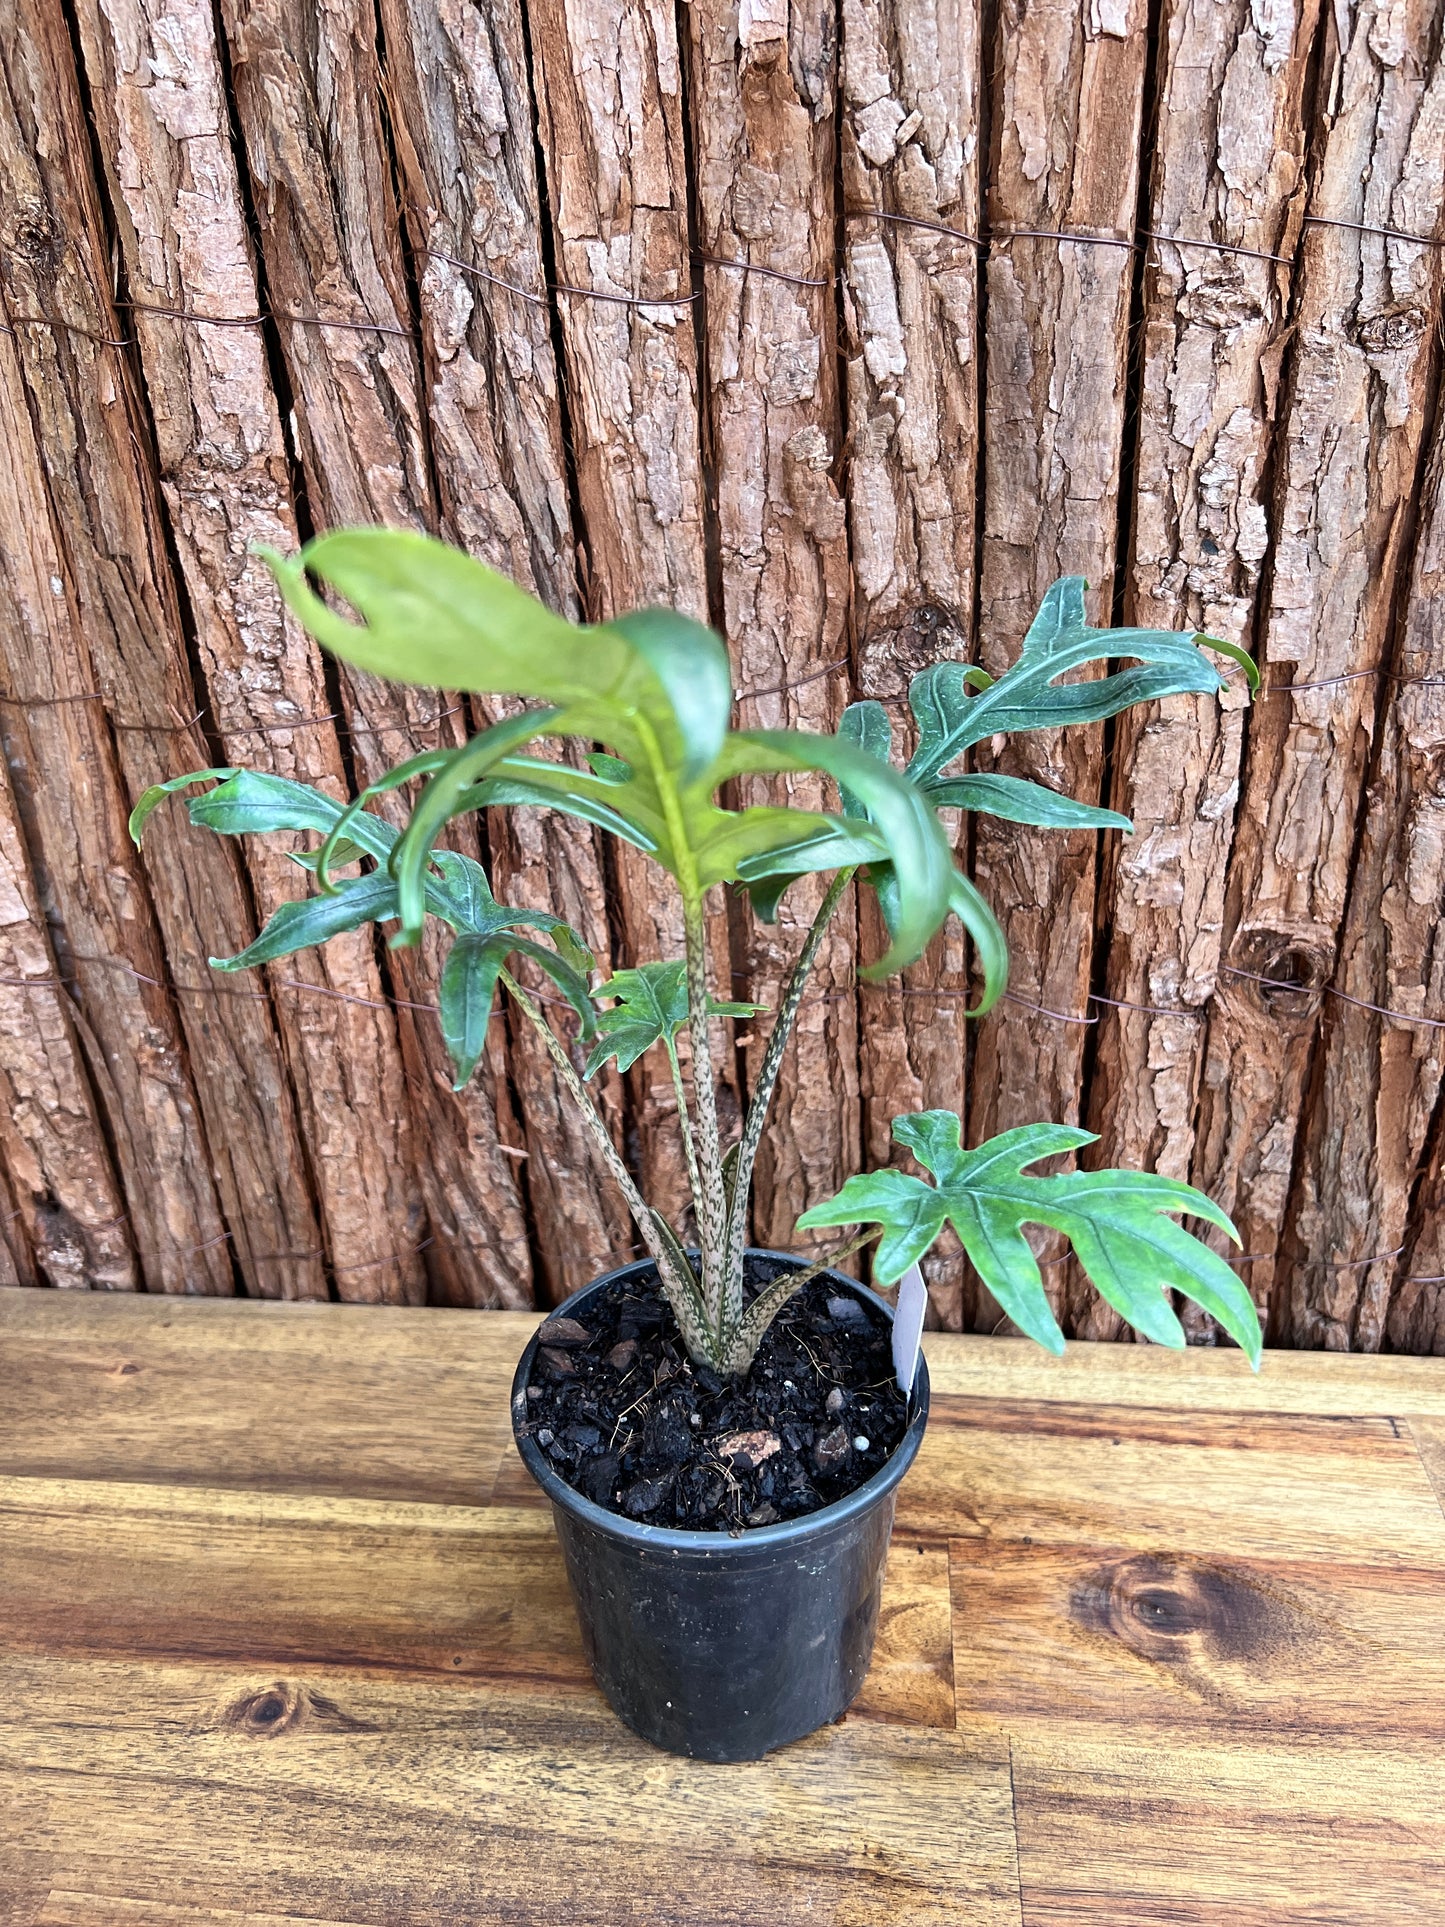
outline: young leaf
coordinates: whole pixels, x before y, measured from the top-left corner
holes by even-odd
[[[439,989],[439,1014],[444,1041],[455,1071],[454,1089],[461,1090],[468,1082],[485,1047],[497,980],[510,955],[520,953],[538,964],[555,983],[581,1018],[583,1041],[591,1037],[596,1019],[586,981],[561,955],[505,927],[482,932],[466,931],[459,935],[448,954]]]
[[[919,726],[918,745],[908,773],[925,784],[969,747],[988,736],[1102,720],[1132,705],[1187,691],[1214,693],[1223,686],[1220,676],[1191,635],[1133,628],[1095,629],[1086,624],[1083,578],[1069,576],[1052,584],[1026,636],[1020,656],[1005,675],[977,694],[969,695],[970,672],[959,662],[940,663],[913,679],[909,699]],[[1110,658],[1132,659],[1131,665],[1090,681],[1065,683],[1058,680],[1072,670]],[[1257,680],[1252,662],[1231,644],[1221,651],[1247,666],[1246,674]],[[1212,639],[1200,638],[1211,647],[1221,647]]]
[[[991,772],[967,774],[956,778],[933,780],[925,788],[934,807],[952,807],[990,814],[998,818],[1032,826],[1065,829],[1119,829],[1132,834],[1133,824],[1129,818],[1113,811],[1080,803],[1031,781]]]
[[[963,1150],[958,1117],[936,1110],[894,1120],[894,1135],[935,1178],[933,1185],[896,1170],[850,1179],[835,1197],[803,1214],[799,1229],[875,1221],[886,1227],[875,1265],[879,1281],[890,1284],[928,1249],[946,1220],[952,1224],[982,1280],[1005,1312],[1029,1335],[1053,1351],[1062,1352],[1064,1342],[1043,1290],[1041,1273],[1022,1232],[1026,1223],[1053,1228],[1069,1237],[1087,1275],[1108,1302],[1137,1330],[1158,1343],[1181,1348],[1185,1335],[1164,1293],[1172,1288],[1210,1312],[1258,1368],[1262,1342],[1257,1313],[1245,1285],[1222,1259],[1165,1213],[1202,1217],[1238,1240],[1228,1216],[1205,1195],[1175,1179],[1123,1170],[1028,1176],[1025,1167],[1048,1156],[1095,1141],[1093,1134],[1072,1127],[1036,1124],[1006,1132],[973,1151]]]
[[[140,847],[145,824],[158,806],[170,795],[195,783],[212,779],[224,780],[233,777],[237,772],[230,768],[213,768],[189,773],[152,785],[144,791],[132,809],[128,823],[129,833],[136,847]]]
[[[650,740],[672,764],[698,774],[714,757],[726,730],[733,699],[726,650],[720,639],[700,625],[665,610],[641,611],[610,624],[585,628],[569,623],[502,575],[446,543],[409,531],[370,528],[333,531],[314,540],[293,560],[262,550],[288,605],[311,634],[335,655],[373,673],[405,683],[531,698],[575,712],[578,733],[609,744],[632,761],[646,760]],[[310,584],[314,575],[362,617],[359,622],[331,607]]]
[[[597,1040],[583,1073],[589,1078],[611,1057],[616,1057],[619,1071],[627,1071],[646,1050],[659,1040],[671,1044],[688,1020],[686,965],[682,960],[649,963],[617,972],[593,994],[596,999],[613,998],[617,1003],[597,1018]],[[708,997],[709,1014],[717,1016],[746,1016],[755,1014],[764,1007],[745,1003],[720,1002]]]
[[[398,914],[396,881],[384,872],[375,872],[338,884],[328,893],[281,904],[252,944],[232,958],[210,958],[211,967],[227,973],[248,969],[329,940],[333,936],[355,930],[366,922],[392,919]]]

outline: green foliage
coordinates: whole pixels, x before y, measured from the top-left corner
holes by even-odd
[[[1064,1341],[1044,1293],[1040,1269],[1022,1233],[1026,1223],[1053,1228],[1070,1238],[1084,1270],[1104,1298],[1140,1333],[1160,1344],[1182,1348],[1186,1337],[1163,1291],[1175,1289],[1210,1313],[1258,1366],[1262,1341],[1255,1308],[1244,1285],[1223,1259],[1166,1215],[1171,1212],[1200,1217],[1239,1241],[1228,1216],[1199,1190],[1163,1176],[1115,1169],[1033,1177],[1026,1166],[1095,1141],[1094,1133],[1041,1123],[1008,1131],[972,1151],[962,1150],[959,1118],[951,1112],[930,1111],[894,1119],[893,1134],[935,1178],[933,1185],[901,1171],[887,1170],[850,1178],[835,1197],[803,1214],[799,1229],[872,1222],[885,1227],[873,1267],[880,1283],[892,1283],[930,1248],[946,1223],[951,1223],[984,1283],[1002,1308],[1024,1332],[1057,1353]]]
[[[726,652],[718,637],[688,618],[655,608],[582,630],[553,615],[514,584],[455,549],[413,533],[367,529],[322,536],[291,561],[269,556],[286,601],[309,630],[334,653],[364,669],[401,681],[537,699],[548,705],[496,726],[435,764],[392,865],[401,887],[400,943],[417,942],[424,917],[421,884],[427,853],[448,820],[483,805],[548,805],[605,827],[650,853],[694,900],[715,883],[742,880],[741,864],[784,845],[797,852],[798,874],[832,865],[837,820],[822,813],[769,807],[724,811],[713,800],[718,786],[737,774],[819,771],[859,792],[898,883],[892,947],[868,974],[881,974],[916,959],[950,910],[953,867],[948,844],[932,810],[900,774],[834,738],[791,732],[729,732],[732,691]],[[545,735],[579,736],[608,746],[587,772],[517,754],[527,739]],[[352,606],[360,620],[341,614],[315,591],[312,576]]]
[[[613,1056],[620,1071],[626,1072],[648,1048],[660,1041],[672,1052],[677,1036],[689,1021],[685,960],[649,963],[616,972],[593,994],[594,1000],[613,999],[615,1005],[597,1018],[597,1036],[584,1073],[589,1078]],[[709,1016],[744,1017],[756,1014],[765,1007],[744,1002],[724,1002],[708,997]]]
[[[809,1273],[794,1274],[744,1305],[743,1269],[748,1189],[785,1043],[827,922],[854,877],[875,891],[889,947],[862,975],[875,978],[914,962],[950,914],[971,936],[982,972],[981,1012],[1003,995],[1009,962],[1002,932],[985,899],[956,866],[939,810],[980,810],[1016,824],[1064,830],[1129,829],[1127,818],[1013,776],[955,768],[972,746],[997,735],[1099,720],[1139,701],[1222,686],[1199,641],[1254,669],[1234,646],[1165,632],[1089,628],[1078,577],[1050,589],[1013,666],[995,682],[980,668],[944,661],[916,676],[909,692],[919,740],[906,770],[894,766],[890,717],[877,701],[851,705],[836,735],[733,730],[731,673],[722,640],[692,619],[654,608],[579,628],[464,553],[414,533],[374,529],[326,534],[292,560],[269,556],[287,604],[324,647],[370,674],[524,704],[460,747],[411,757],[344,805],[317,789],[249,771],[217,768],[157,784],[138,800],[131,821],[136,841],[163,798],[207,781],[187,798],[192,822],[227,836],[307,832],[323,840],[292,858],[316,878],[317,894],[279,907],[254,943],[217,969],[247,969],[372,922],[395,926],[392,945],[416,944],[430,915],[454,932],[439,985],[439,1023],[461,1088],[483,1053],[499,980],[538,1033],[632,1213],[693,1356],[725,1371],[746,1371],[769,1320]],[[951,1222],[1001,1306],[1043,1344],[1062,1344],[1021,1228],[1029,1222],[1064,1230],[1102,1293],[1144,1334],[1173,1345],[1183,1338],[1163,1288],[1193,1297],[1257,1358],[1260,1334],[1246,1291],[1225,1263],[1164,1214],[1185,1211],[1232,1229],[1207,1198],[1170,1180],[1120,1172],[1028,1176],[1030,1162],[1090,1141],[1086,1133],[1041,1124],[964,1153],[956,1117],[936,1111],[895,1121],[895,1134],[935,1176],[933,1185],[895,1170],[854,1178],[799,1225],[880,1223],[879,1278],[891,1280]],[[456,817],[496,808],[553,808],[629,842],[668,872],[681,895],[687,959],[644,962],[591,990],[592,955],[559,917],[497,904],[480,865],[437,844]],[[716,884],[740,885],[769,920],[791,882],[824,871],[835,875],[784,991],[739,1140],[723,1155],[708,1044],[709,1017],[753,1015],[760,1007],[708,995],[704,901]],[[669,1057],[702,1254],[699,1276],[674,1229],[643,1201],[563,1042],[506,966],[529,959],[578,1015],[589,1076],[613,1058],[624,1071],[657,1042]],[[742,776],[820,774],[837,788],[837,810],[722,806],[718,793]],[[402,832],[369,806],[412,783],[419,789]],[[535,745],[559,737],[577,742],[586,766],[553,759]],[[685,1025],[693,1037],[691,1104],[679,1068],[677,1038]],[[1069,680],[1098,662],[1110,665],[1100,678]]]
[[[444,965],[439,992],[439,1018],[459,1090],[469,1081],[483,1048],[498,975],[511,955],[527,956],[545,972],[579,1016],[584,1040],[592,1037],[596,1022],[588,981],[594,958],[565,921],[547,912],[497,905],[482,866],[460,852],[433,850],[422,882],[425,908],[457,933]],[[320,869],[328,849],[332,864],[367,856],[387,866],[401,840],[393,825],[356,805],[344,807],[320,790],[277,777],[224,769],[197,772],[148,789],[132,811],[130,830],[138,845],[147,821],[160,801],[190,784],[220,777],[216,787],[188,800],[191,821],[227,835],[309,830],[326,836],[321,850],[297,856],[303,867]],[[270,962],[372,922],[384,923],[400,917],[400,884],[388,867],[336,883],[319,895],[280,905],[253,943],[234,957],[210,959],[215,969],[231,973]],[[549,947],[522,931],[537,930],[552,939]]]
[[[909,698],[918,727],[918,745],[907,769],[916,782],[927,784],[973,745],[994,734],[1011,734],[1103,720],[1132,705],[1186,692],[1217,693],[1223,681],[1190,635],[1133,628],[1094,629],[1086,621],[1083,578],[1066,576],[1052,585],[1027,633],[1019,657],[1006,674],[977,693],[970,693],[968,669],[956,662],[942,662],[914,677]],[[1130,659],[1130,667],[1116,668],[1098,678],[1068,683],[1059,680],[1070,672],[1109,659]],[[1253,661],[1234,644],[1201,638],[1242,667],[1253,689],[1259,679]]]

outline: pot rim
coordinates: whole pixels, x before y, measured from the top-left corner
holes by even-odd
[[[726,1557],[787,1547],[846,1522],[869,1509],[899,1483],[916,1456],[924,1434],[929,1407],[929,1381],[926,1360],[920,1350],[905,1433],[884,1465],[853,1492],[815,1511],[771,1525],[747,1528],[736,1537],[726,1531],[650,1526],[596,1504],[560,1478],[532,1437],[518,1435],[518,1411],[525,1408],[525,1395],[540,1340],[541,1325],[527,1343],[514,1373],[510,1405],[514,1441],[527,1469],[550,1500],[590,1526],[643,1548]],[[563,1316],[604,1286],[656,1268],[651,1258],[642,1258],[599,1275],[546,1315]],[[847,1274],[829,1267],[819,1275],[837,1280],[892,1322],[894,1309],[877,1294]],[[748,1254],[802,1266],[807,1262],[795,1254],[749,1246]]]

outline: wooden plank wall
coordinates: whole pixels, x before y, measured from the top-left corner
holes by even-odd
[[[853,695],[883,699],[906,743],[908,677],[941,654],[1006,664],[1047,581],[1084,573],[1096,619],[1199,626],[1252,648],[1265,678],[1259,701],[1178,699],[1096,730],[983,750],[984,758],[1130,812],[1132,841],[960,825],[960,853],[1002,912],[1016,950],[1011,1001],[974,1025],[967,951],[951,934],[895,985],[858,986],[854,965],[881,942],[867,903],[839,919],[784,1073],[780,1131],[761,1168],[755,1230],[770,1244],[862,1159],[886,1160],[897,1110],[958,1107],[975,1137],[1042,1114],[1086,1121],[1114,1156],[1194,1178],[1235,1213],[1274,1343],[1445,1353],[1445,706],[1445,437],[1438,404],[1445,238],[1445,0],[1254,6],[1247,0],[631,0],[580,11],[556,1],[0,0],[0,955],[0,1276],[46,1285],[489,1305],[554,1301],[632,1245],[535,1039],[499,1014],[479,1079],[453,1096],[430,1014],[438,947],[398,958],[362,935],[240,983],[207,974],[297,882],[276,849],[223,847],[163,813],[138,857],[123,835],[127,803],[148,781],[225,757],[346,790],[416,749],[459,740],[486,712],[335,670],[286,619],[249,546],[355,520],[439,530],[577,615],[664,599],[719,624],[731,644],[745,721],[830,726]],[[679,944],[676,910],[643,865],[579,827],[527,817],[477,827],[500,892],[563,909],[612,964]],[[646,1061],[601,1089],[612,1124],[664,1209],[684,1195],[666,1068]],[[718,984],[771,1003],[813,899],[799,888],[771,930],[719,905],[711,931]],[[987,1331],[998,1318],[954,1251],[928,1261],[939,1322]],[[1058,1252],[1050,1286],[1070,1330],[1119,1335]],[[724,1116],[736,1116],[759,1053],[756,1033],[725,1028]]]

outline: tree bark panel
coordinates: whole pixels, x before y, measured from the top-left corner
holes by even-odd
[[[315,1233],[288,1090],[265,1001],[187,997],[179,1014],[167,991],[162,932],[178,984],[205,981],[205,956],[246,942],[253,930],[233,854],[219,848],[187,866],[174,824],[157,822],[142,863],[124,831],[128,797],[153,778],[209,759],[187,721],[193,706],[130,370],[117,354],[98,210],[87,177],[67,164],[87,146],[68,33],[57,9],[41,8],[10,20],[4,33],[6,92],[0,155],[9,228],[3,253],[5,302],[13,330],[4,339],[6,434],[6,642],[10,694],[3,721],[44,915],[54,923],[60,974],[77,979],[73,1015],[132,1215],[137,1250],[153,1288],[230,1292],[232,1241],[252,1289],[319,1288]],[[22,316],[67,321],[71,327],[27,325]],[[199,1097],[191,1069],[206,1061]]]
[[[416,273],[428,433],[445,531],[482,559],[528,586],[553,608],[575,618],[579,610],[559,386],[547,305],[524,27],[516,6],[497,6],[486,16],[421,0],[386,0],[386,92]],[[510,1013],[509,1067],[519,1119],[503,1133],[525,1154],[525,1187],[538,1237],[532,1255],[542,1295],[555,1302],[627,1253],[625,1217],[545,1049],[526,1021]],[[497,900],[563,914],[606,966],[612,948],[598,838],[589,827],[548,813],[493,812],[487,834]],[[620,1131],[618,1080],[604,1073],[593,1085],[615,1131]],[[476,704],[481,720],[495,720],[502,706]],[[523,968],[523,979],[538,990],[542,981]]]
[[[558,281],[576,291],[557,296],[565,368],[567,419],[581,524],[581,598],[588,619],[603,620],[637,606],[662,604],[704,621],[709,618],[697,339],[692,309],[683,65],[674,12],[652,0],[627,0],[589,17],[556,0],[541,0],[528,9],[535,110],[544,163],[544,187]],[[689,1221],[690,1198],[667,1059],[655,1046],[629,1074],[629,1132],[647,1201],[674,1223]],[[682,906],[672,885],[635,849],[619,844],[613,854],[619,963],[683,956]],[[726,1024],[713,1030],[724,1136],[736,1135],[739,1105]],[[725,909],[709,915],[711,974],[718,993],[730,995],[732,965]]]
[[[1080,8],[1049,0],[1004,0],[995,24],[989,224],[978,660],[994,676],[1010,665],[1048,586],[1061,575],[1080,574],[1092,585],[1091,620],[1108,624],[1117,536],[1133,253],[1116,242],[1133,234],[1138,190],[1148,14],[1141,0]],[[970,1143],[1038,1117],[1075,1122],[1082,1112],[1098,842],[1091,833],[1031,830],[980,816],[974,832],[974,875],[1005,927],[1012,958],[1011,998],[979,1025],[973,1053],[968,1125]],[[977,760],[1091,803],[1098,800],[1103,774],[1103,729],[1098,725],[978,746]],[[1006,237],[1012,229],[1084,232],[1102,242]],[[966,1325],[996,1317],[976,1293],[963,1311]],[[1045,1286],[1056,1303],[1063,1299],[1065,1269],[1051,1262]],[[1062,1246],[1050,1235],[1039,1249],[1056,1261]]]
[[[833,730],[847,700],[840,664],[850,585],[844,506],[835,484],[840,438],[833,286],[836,56],[831,13],[814,4],[741,10],[729,0],[700,0],[688,12],[706,358],[708,446],[716,480],[723,630],[729,641],[747,728]],[[759,1155],[753,1205],[755,1234],[764,1246],[791,1245],[798,1213],[833,1193],[856,1164],[858,1131],[852,903],[842,905],[819,950],[810,989],[791,1038],[774,1102],[787,1127],[768,1133]],[[764,925],[738,896],[733,947],[735,993],[777,1010],[792,965],[830,881],[804,878],[785,894],[775,924]],[[739,805],[778,803],[804,809],[836,809],[836,794],[826,779],[804,775],[739,781]],[[766,1027],[748,1026],[744,1055],[751,1083],[764,1055]]]
[[[1292,358],[1278,439],[1271,589],[1262,629],[1263,689],[1253,705],[1225,918],[1222,975],[1213,1005],[1202,1078],[1195,1180],[1235,1216],[1253,1262],[1251,1286],[1281,1332],[1300,1314],[1272,1297],[1325,983],[1332,981],[1356,851],[1360,807],[1375,731],[1398,576],[1418,485],[1424,415],[1441,281],[1441,252],[1323,223],[1352,222],[1429,235],[1440,221],[1445,185],[1438,162],[1445,135],[1445,12],[1436,0],[1417,0],[1405,9],[1360,9],[1344,46],[1329,16],[1320,85],[1323,104],[1295,302]],[[1301,989],[1269,989],[1251,978],[1277,979]],[[1331,1255],[1313,1248],[1299,1255],[1312,1264]]]
[[[1326,1001],[1299,1173],[1294,1188],[1288,1250],[1293,1261],[1287,1331],[1295,1344],[1375,1351],[1386,1338],[1431,1352],[1445,1343],[1445,1327],[1430,1328],[1429,1311],[1441,1302],[1439,1291],[1413,1281],[1432,1270],[1409,1245],[1411,1205],[1438,1112],[1445,1059],[1445,800],[1438,786],[1445,750],[1445,438],[1439,431],[1424,488],[1410,587],[1366,795],[1364,827],[1353,862],[1334,985],[1343,994]],[[1362,1004],[1400,1013],[1393,1022]]]
[[[1179,0],[1161,23],[1159,100],[1148,218],[1153,233],[1254,251],[1234,254],[1158,241],[1145,261],[1143,359],[1126,620],[1145,627],[1198,630],[1252,649],[1259,586],[1271,539],[1265,494],[1279,358],[1285,347],[1290,275],[1286,263],[1299,242],[1308,62],[1319,18],[1315,4],[1268,19],[1242,3],[1225,8]],[[1239,672],[1215,657],[1229,678],[1223,696],[1182,696],[1122,715],[1115,723],[1111,805],[1135,821],[1133,838],[1106,837],[1099,917],[1109,945],[1105,991],[1115,1004],[1100,1005],[1090,1119],[1103,1138],[1100,1161],[1151,1167],[1185,1179],[1191,1167],[1208,1003],[1218,982],[1228,859],[1235,831],[1247,698]],[[1120,1336],[1122,1323],[1075,1275],[1070,1282],[1075,1327],[1094,1336]]]
[[[0,770],[0,1150],[7,1180],[2,1206],[16,1227],[26,1260],[27,1282],[82,1289],[134,1290],[140,1281],[127,1230],[125,1201],[107,1147],[78,1036],[71,1021],[36,894],[18,811],[7,775]]]
[[[900,752],[913,739],[906,690],[912,675],[941,657],[972,655],[978,463],[978,255],[972,244],[929,229],[870,218],[870,210],[979,234],[980,21],[974,0],[932,0],[921,6],[891,0],[850,0],[843,14],[841,143],[845,225],[843,298],[848,439],[847,493],[853,565],[856,672],[858,692],[887,706]],[[931,1106],[965,1111],[969,985],[967,946],[959,925],[951,922],[921,961],[896,980],[860,990],[864,1154],[874,1167],[895,1161],[891,1118]],[[955,1328],[962,1318],[962,1258],[934,1252],[924,1264],[936,1314]],[[873,900],[861,899],[860,950],[876,956],[886,941]]]
[[[346,325],[334,329],[282,321],[280,330],[310,511],[322,528],[374,524],[425,529],[436,525],[421,369],[412,334],[399,224],[381,115],[381,75],[372,8],[254,7],[249,0],[228,0],[223,12],[268,287],[279,314],[333,317]],[[419,949],[390,953],[387,973],[398,994],[397,1021],[417,1144],[426,1146],[419,1171],[433,1237],[427,1263],[434,1291],[450,1303],[531,1304],[531,1255],[514,1166],[499,1141],[498,1100],[509,1107],[503,1050],[498,1081],[488,1052],[465,1092],[456,1094],[436,1019],[411,1007],[434,1002],[447,947],[436,924],[429,924]],[[343,666],[338,678],[355,782],[366,785],[421,749],[458,747],[468,735],[462,704],[445,692],[402,687]],[[472,856],[479,854],[475,835],[463,824],[448,840]],[[400,825],[409,799],[392,793],[379,806]]]
[[[286,449],[261,334],[255,327],[210,327],[137,308],[135,319],[155,427],[160,478],[193,618],[216,728],[230,759],[345,795],[344,773],[318,653],[285,612],[256,544],[293,552],[298,543]],[[255,316],[260,300],[230,129],[215,19],[201,1],[86,0],[78,14],[99,139],[132,298],[138,303],[228,317]],[[284,1040],[300,1100],[329,1253],[344,1296],[416,1300],[424,1294],[424,1220],[394,1017],[384,1002],[371,931],[362,931],[273,966]],[[298,894],[296,868],[270,839],[247,849],[247,867],[264,915]]]

